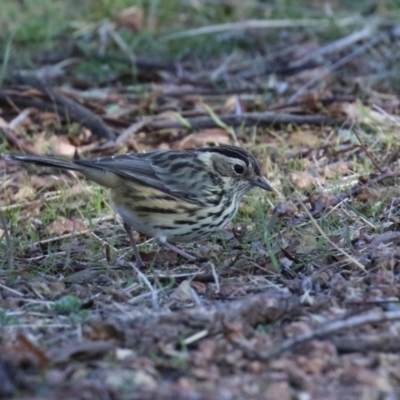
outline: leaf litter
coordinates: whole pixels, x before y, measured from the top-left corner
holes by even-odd
[[[139,31],[144,27],[143,10],[134,7],[114,14],[114,23],[92,29],[106,29],[108,39],[115,42],[122,54],[137,65],[139,92],[126,85],[124,73],[113,72],[113,83],[96,87],[78,85],[74,72],[82,59],[69,64],[70,72],[57,65],[30,71],[33,78],[18,74],[7,75],[0,93],[2,152],[44,153],[71,157],[95,157],[117,153],[189,148],[238,143],[256,154],[263,165],[263,172],[276,191],[267,198],[255,192],[247,196],[234,222],[220,236],[186,246],[199,257],[191,264],[159,248],[153,241],[139,235],[140,251],[151,266],[140,270],[132,267],[133,256],[122,228],[111,209],[106,192],[78,179],[77,175],[31,167],[29,172],[1,160],[0,247],[2,265],[0,272],[0,398],[63,399],[239,398],[258,399],[396,398],[400,393],[398,329],[400,325],[398,270],[400,263],[398,164],[398,100],[389,75],[385,81],[374,80],[376,72],[394,63],[398,39],[396,25],[388,25],[374,40],[374,26],[327,43],[285,31],[294,46],[286,48],[279,39],[266,55],[248,50],[210,60],[187,60],[177,67],[153,62],[151,68],[129,51],[119,29]],[[245,31],[249,38],[257,37],[253,31]]]

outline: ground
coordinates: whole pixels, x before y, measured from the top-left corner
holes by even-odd
[[[0,17],[0,153],[0,399],[49,399],[397,399],[400,395],[399,329],[400,191],[398,187],[400,138],[398,61],[400,4],[396,1],[354,5],[349,2],[253,1],[87,1],[5,0]],[[110,204],[108,192],[75,173],[13,163],[2,157],[9,153],[46,154],[69,158],[86,158],[159,149],[182,149],[225,144],[239,145],[254,154],[263,166],[262,173],[274,189],[272,194],[255,189],[246,196],[235,219],[218,237],[181,246],[198,258],[193,263],[159,247],[152,239],[136,234],[147,267],[138,269],[124,231]]]

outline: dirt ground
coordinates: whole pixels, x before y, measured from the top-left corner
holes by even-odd
[[[138,270],[125,233],[110,204],[107,190],[84,180],[79,174],[11,163],[0,157],[0,399],[40,400],[149,399],[394,400],[400,398],[400,287],[398,275],[400,260],[400,191],[397,184],[400,172],[399,63],[400,35],[396,9],[380,7],[327,19],[293,19],[290,27],[282,22],[269,35],[264,27],[207,25],[207,38],[200,31],[182,30],[174,36],[161,35],[159,41],[189,40],[187,53],[178,60],[158,58],[154,51],[133,52],[129,37],[145,30],[136,12],[119,13],[90,25],[91,33],[68,32],[66,48],[50,51],[24,50],[32,63],[22,61],[22,53],[10,54],[5,43],[0,80],[0,153],[50,154],[68,158],[92,158],[104,155],[234,144],[252,152],[263,166],[263,174],[274,189],[273,194],[255,190],[246,196],[235,219],[218,237],[181,246],[198,258],[193,263],[161,248],[150,238],[136,234],[146,266]],[[241,43],[206,58],[195,43],[202,38],[209,41],[237,40]],[[79,46],[88,43],[100,53],[88,55]]]

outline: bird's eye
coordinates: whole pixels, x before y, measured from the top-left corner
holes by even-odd
[[[244,173],[244,168],[243,166],[239,164],[235,164],[233,167],[233,168],[235,172],[236,173],[240,175]]]

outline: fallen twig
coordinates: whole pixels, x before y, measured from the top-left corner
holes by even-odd
[[[21,140],[15,135],[14,131],[17,127],[19,125],[28,117],[30,113],[30,109],[25,109],[5,127],[1,129],[7,141],[12,145],[16,147],[20,150],[27,154],[34,155],[40,155],[34,149],[33,147],[28,145]]]
[[[232,323],[242,325],[244,332],[252,332],[253,328],[259,324],[270,323],[295,310],[299,304],[297,296],[292,296],[276,290],[269,290],[263,293],[246,297],[232,302],[218,304],[209,308],[198,308],[169,313],[156,313],[151,315],[129,319],[122,319],[110,318],[106,321],[102,320],[93,323],[93,333],[107,331],[112,332],[111,336],[106,338],[113,338],[119,341],[119,345],[128,348],[134,348],[143,353],[150,351],[155,352],[166,345],[173,345],[200,332],[207,331],[208,335],[220,334],[226,332]]]
[[[298,67],[312,60],[316,60],[317,58],[330,53],[339,51],[359,41],[370,37],[376,32],[377,28],[377,24],[367,24],[367,26],[361,30],[351,33],[351,34],[339,39],[325,45],[299,59],[295,61],[290,64],[291,67]]]
[[[298,20],[291,19],[273,20],[269,19],[259,20],[250,20],[212,25],[188,30],[167,35],[159,39],[162,41],[168,41],[183,38],[209,34],[221,33],[221,32],[242,30],[249,29],[274,29],[291,28],[308,27],[306,28],[315,27],[325,27],[332,24],[332,20],[330,18],[325,20],[319,19],[296,19]],[[347,17],[334,22],[339,26],[346,26],[354,24],[359,20],[359,17]]]
[[[343,320],[337,320],[327,323],[323,326],[312,331],[302,333],[286,340],[277,345],[271,346],[270,350],[258,352],[251,355],[255,358],[265,361],[269,360],[294,347],[313,339],[326,337],[326,336],[339,331],[352,328],[369,323],[376,323],[388,321],[400,320],[400,311],[392,311],[388,312],[374,313],[371,314],[354,316]]]
[[[339,336],[341,337],[334,337],[330,339],[333,343],[339,353],[365,353],[373,351],[375,352],[396,353],[400,352],[400,342],[398,339],[398,335],[394,332],[379,332],[371,334],[359,335],[347,337]]]
[[[383,38],[382,35],[378,35],[363,45],[358,47],[352,52],[341,59],[319,74],[314,76],[290,97],[286,104],[291,104],[297,100],[301,96],[309,89],[324,78],[329,75],[334,71],[340,68],[348,63],[365,52],[369,49],[375,46],[384,39]]]
[[[335,244],[332,240],[330,240],[326,234],[316,222],[314,218],[312,216],[310,212],[304,204],[305,203],[301,203],[301,205],[307,214],[310,220],[321,236],[322,237],[329,242],[332,247],[337,251],[343,255],[352,263],[353,263],[357,266],[363,271],[365,272],[365,267],[357,260],[340,247]]]
[[[218,116],[219,120],[225,124],[231,126],[249,125],[270,126],[293,124],[301,125],[305,124],[320,125],[326,125],[335,126],[343,124],[343,122],[335,119],[323,116],[286,114],[285,113],[266,112],[262,113],[244,113],[240,115],[231,114]],[[147,129],[151,130],[174,129],[188,129],[188,125],[189,125],[191,129],[205,129],[218,127],[217,121],[210,117],[197,117],[195,118],[188,118],[184,120],[189,124],[184,124],[182,121],[177,120],[173,121],[169,120],[165,121],[150,121],[145,125]]]
[[[146,275],[141,272],[134,263],[129,263],[130,265],[138,275],[139,279],[143,281],[149,289],[151,293],[152,303],[153,303],[153,307],[156,311],[159,308],[157,290],[151,284]]]
[[[355,185],[352,189],[343,193],[332,197],[328,204],[322,204],[318,207],[308,213],[296,218],[292,219],[290,226],[293,227],[298,225],[306,221],[311,217],[315,218],[319,215],[329,207],[333,207],[337,205],[347,199],[355,196],[360,193],[363,188],[369,187],[373,184],[378,183],[384,181],[388,179],[395,178],[400,175],[391,171],[384,171],[382,174],[369,180],[366,184],[359,184]]]
[[[371,161],[377,170],[381,173],[383,173],[384,172],[382,168],[380,167],[375,159],[371,154],[367,148],[363,143],[358,132],[358,130],[357,128],[353,128],[353,131],[355,135],[360,143],[360,146],[361,148],[365,153]]]
[[[81,124],[91,130],[97,136],[111,140],[115,140],[115,135],[108,129],[100,118],[88,109],[70,98],[69,98],[46,83],[36,78],[28,77],[16,76],[15,80],[22,84],[31,86],[47,95],[52,101],[50,110],[59,112],[65,120],[73,120]]]

